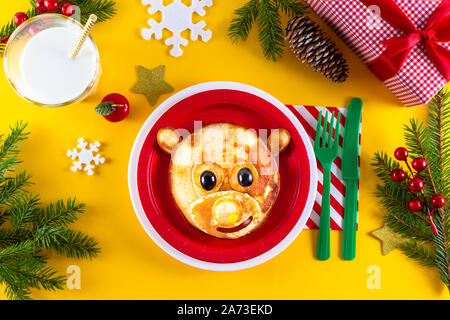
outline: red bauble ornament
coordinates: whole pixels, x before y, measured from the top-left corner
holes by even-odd
[[[416,171],[420,172],[424,170],[427,166],[427,163],[425,159],[423,158],[416,158],[411,162],[412,166]]]
[[[75,8],[73,4],[69,2],[66,2],[61,8],[61,13],[66,16],[72,16],[75,12]]]
[[[58,9],[59,5],[59,1],[57,0],[44,0],[44,6],[47,11],[52,11]]]
[[[422,209],[422,202],[418,199],[411,199],[408,204],[408,206],[410,210],[415,212],[423,210]]]
[[[441,208],[445,206],[445,199],[442,195],[436,194],[431,198],[430,203],[434,208]]]
[[[19,26],[24,22],[27,20],[28,20],[28,15],[23,12],[19,12],[15,14],[14,19],[15,24]]]
[[[38,0],[35,2],[35,6],[39,13],[45,13],[43,12],[47,11],[46,6],[45,8],[44,0]]]
[[[396,182],[400,182],[404,180],[406,177],[406,172],[405,174],[404,170],[398,168],[393,170],[392,169],[391,176],[392,180]]]
[[[423,180],[417,177],[411,179],[409,183],[409,188],[411,192],[419,192],[423,190],[424,185]]]
[[[113,114],[103,116],[105,119],[111,122],[118,122],[123,120],[128,116],[130,109],[129,105],[129,101],[122,95],[117,93],[113,93],[108,95],[103,98],[102,102],[110,102],[114,105],[120,105],[115,107],[116,110],[112,113]]]
[[[409,154],[407,149],[403,147],[400,147],[396,149],[394,153],[395,158],[400,161],[405,161],[407,159],[408,155]]]

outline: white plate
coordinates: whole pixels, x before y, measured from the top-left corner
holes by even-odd
[[[316,197],[317,183],[317,169],[315,155],[309,138],[299,121],[295,116],[284,104],[265,92],[251,86],[234,82],[216,81],[218,82],[208,82],[192,86],[181,91],[175,94],[166,100],[151,114],[142,127],[138,134],[132,149],[129,162],[128,178],[130,195],[133,206],[137,216],[141,224],[153,241],[162,249],[171,256],[180,261],[191,266],[202,269],[216,271],[231,271],[245,269],[255,266],[271,259],[288,247],[303,229],[310,216],[313,205]],[[137,182],[137,172],[139,156],[144,142],[151,129],[156,122],[167,110],[180,101],[190,96],[205,91],[218,89],[227,89],[247,92],[266,100],[281,110],[289,119],[294,125],[298,131],[304,143],[309,161],[310,165],[310,183],[309,192],[304,210],[298,222],[286,237],[273,248],[254,258],[236,263],[216,263],[208,262],[193,258],[179,251],[166,242],[156,231],[147,218],[141,203],[139,196]]]

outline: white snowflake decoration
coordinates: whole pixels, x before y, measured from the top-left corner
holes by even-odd
[[[163,4],[163,0],[142,0],[143,5],[151,5],[148,11],[151,15],[157,12],[161,12],[162,16],[162,22],[156,22],[153,18],[148,21],[150,28],[144,28],[141,32],[144,39],[149,40],[153,34],[157,40],[162,38],[162,30],[167,29],[173,33],[172,37],[166,39],[165,44],[169,46],[173,46],[170,52],[172,56],[177,57],[181,56],[183,52],[180,45],[186,46],[189,42],[181,36],[181,32],[189,29],[191,32],[191,40],[196,41],[199,35],[204,43],[210,39],[213,33],[209,30],[204,30],[206,24],[203,20],[197,23],[192,23],[192,14],[196,13],[203,17],[206,13],[203,7],[208,7],[212,6],[212,0],[192,0],[191,6],[187,6],[180,1],[182,0],[173,0],[173,2],[165,6]]]
[[[94,156],[94,152],[95,153],[99,151],[100,143],[95,140],[94,144],[90,143],[89,145],[89,149],[87,148],[88,144],[83,138],[79,138],[77,148],[81,150],[79,152],[77,149],[69,150],[67,152],[67,156],[72,158],[73,162],[73,166],[71,168],[72,171],[75,172],[79,170],[83,170],[87,172],[88,175],[92,176],[95,172],[91,169],[94,169],[96,165],[102,164],[105,162],[105,158],[101,157],[98,153]],[[83,169],[82,165],[84,165],[84,169]],[[94,162],[94,164],[91,163]]]

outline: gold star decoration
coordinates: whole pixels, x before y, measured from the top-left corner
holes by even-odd
[[[392,229],[385,225],[383,227],[372,232],[372,235],[382,241],[382,255],[386,255],[393,250],[393,249],[398,248],[404,243],[405,243],[405,239],[398,234],[393,231]]]
[[[138,83],[131,89],[132,92],[145,95],[152,106],[155,105],[158,98],[161,94],[172,92],[174,90],[164,79],[165,71],[165,67],[166,66],[162,65],[150,70],[142,66],[137,67],[138,71],[139,79]]]

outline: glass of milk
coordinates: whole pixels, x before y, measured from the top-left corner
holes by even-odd
[[[43,14],[30,19],[17,28],[10,38],[6,46],[4,56],[4,68],[8,81],[19,96],[36,105],[44,107],[58,107],[68,105],[80,101],[94,90],[101,74],[100,62],[98,48],[89,34],[78,55],[74,58],[69,57],[83,29],[82,25],[74,19],[58,14]]]

